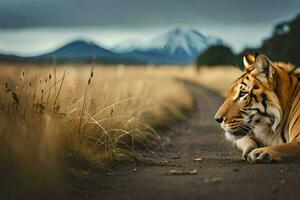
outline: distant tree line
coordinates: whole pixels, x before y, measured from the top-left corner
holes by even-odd
[[[300,14],[295,19],[277,24],[274,28],[272,36],[264,40],[259,48],[246,48],[241,52],[237,54],[233,53],[230,47],[223,45],[212,46],[198,56],[196,61],[196,65],[199,66],[205,65],[209,66],[222,65],[242,65],[242,58],[246,53],[251,52],[260,52],[266,54],[271,60],[276,61],[288,62],[296,65],[300,65]]]

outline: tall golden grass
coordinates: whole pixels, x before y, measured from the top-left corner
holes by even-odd
[[[103,155],[110,150],[123,149],[134,151],[135,144],[144,145],[151,140],[157,140],[160,136],[155,132],[155,127],[163,126],[176,118],[182,117],[182,111],[192,108],[192,98],[182,83],[178,82],[172,74],[168,74],[169,69],[157,69],[153,67],[142,68],[136,67],[100,67],[93,64],[90,66],[77,66],[73,67],[63,66],[40,67],[34,66],[21,68],[13,66],[2,66],[0,75],[2,88],[1,97],[2,119],[3,135],[8,136],[7,132],[21,132],[30,130],[31,135],[37,135],[33,132],[38,132],[43,137],[63,138],[68,148],[73,148],[95,154],[99,152]],[[50,143],[51,149],[55,149],[56,143],[47,138],[44,142]],[[18,142],[12,142],[13,147]]]
[[[58,187],[61,161],[68,166],[75,167],[90,167],[94,164],[98,165],[107,160],[121,156],[132,156],[137,147],[146,147],[160,140],[162,134],[157,132],[157,128],[166,126],[176,120],[184,118],[184,112],[191,110],[193,100],[180,78],[196,82],[223,94],[226,88],[240,74],[238,70],[226,67],[213,69],[203,68],[197,73],[193,67],[186,68],[170,66],[160,67],[150,66],[146,67],[114,66],[99,66],[93,61],[91,65],[77,66],[62,65],[57,67],[55,63],[51,66],[19,66],[8,64],[1,64],[0,79],[0,158],[4,164],[0,168],[8,175],[1,181],[11,180],[3,190],[12,190],[19,181],[20,185],[30,177],[36,177],[35,186],[26,185],[31,189],[45,186],[44,188]],[[36,174],[47,174],[41,176]],[[10,166],[19,166],[14,168]]]
[[[227,96],[227,91],[229,87],[238,77],[242,75],[243,72],[239,69],[235,67],[231,66],[220,66],[212,67],[202,66],[197,72],[192,66],[181,69],[179,68],[174,68],[170,67],[169,75],[170,74],[171,74],[176,77],[187,80],[192,81],[198,84],[206,87],[218,93],[223,96]]]

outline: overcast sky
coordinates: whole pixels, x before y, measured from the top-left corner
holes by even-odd
[[[294,0],[190,0],[74,0],[0,0],[0,51],[11,52],[25,54],[33,54],[52,49],[62,44],[67,41],[78,38],[93,40],[100,44],[109,47],[128,40],[140,40],[147,39],[162,32],[174,27],[190,27],[195,28],[207,35],[221,38],[233,46],[233,48],[237,51],[248,45],[258,45],[263,38],[271,34],[272,28],[275,24],[283,20],[288,20],[294,18],[300,11],[300,0]]]

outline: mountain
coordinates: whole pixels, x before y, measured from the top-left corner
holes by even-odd
[[[13,62],[11,61],[16,62],[22,62],[27,61],[27,58],[25,57],[20,56],[11,54],[0,54],[0,61],[5,62]]]
[[[58,59],[79,59],[93,56],[93,55],[97,56],[110,57],[118,56],[115,53],[99,46],[95,43],[81,40],[77,40],[69,43],[59,48],[52,52],[38,56],[40,58],[46,57],[46,58],[55,56]]]
[[[203,35],[195,29],[184,29],[176,28],[164,34],[154,38],[149,42],[141,44],[135,45],[124,46],[118,45],[120,46],[114,48],[114,51],[121,52],[130,57],[135,57],[144,60],[149,63],[160,64],[189,64],[194,63],[196,57],[211,45],[222,44],[222,40],[209,38]]]
[[[96,56],[98,63],[111,64],[120,64],[118,63],[127,64],[193,64],[198,54],[202,52],[210,46],[216,44],[222,43],[221,40],[208,38],[196,30],[192,29],[183,29],[177,28],[158,36],[150,40],[150,42],[142,42],[138,45],[131,44],[121,45],[115,48],[109,49],[104,48],[95,43],[81,40],[73,41],[51,52],[37,56],[31,57],[6,56],[0,57],[0,60],[7,60],[11,59],[14,61],[19,61],[42,62],[46,62],[55,57],[58,62],[84,62],[86,63],[91,62],[91,57]]]
[[[92,42],[81,40],[76,40],[65,45],[49,53],[48,53],[34,57],[35,60],[48,60],[54,57],[61,62],[90,62],[93,56],[96,56],[97,62],[101,63],[110,64],[122,63],[129,64],[144,64],[144,62],[138,59],[125,57],[121,54],[113,52],[98,45]]]

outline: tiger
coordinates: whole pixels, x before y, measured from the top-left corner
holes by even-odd
[[[289,63],[273,62],[265,54],[255,53],[243,56],[244,72],[230,87],[227,96],[213,118],[218,122],[225,133],[225,138],[233,144],[236,148],[242,152],[242,159],[252,163],[268,163],[300,160],[300,69]]]

